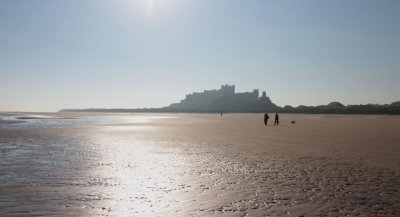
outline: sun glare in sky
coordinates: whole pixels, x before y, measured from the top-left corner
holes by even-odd
[[[151,18],[153,11],[153,0],[147,0],[147,12],[148,16],[150,16]]]

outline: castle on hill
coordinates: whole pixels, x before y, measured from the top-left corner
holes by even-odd
[[[261,97],[259,95],[259,90],[255,89],[251,92],[235,93],[235,85],[229,85],[225,84],[227,85],[222,85],[220,89],[209,90],[205,90],[202,92],[196,92],[186,95],[185,99],[181,100],[180,103],[175,103],[166,108],[171,111],[188,112],[198,111],[203,112],[230,112],[246,110],[256,112],[261,112],[267,110],[273,110],[279,108],[274,104],[272,103],[269,97],[268,98],[264,90]]]
[[[253,92],[235,93],[235,85],[231,85],[225,84],[227,85],[222,85],[220,89],[218,90],[205,90],[202,92],[195,92],[191,94],[186,95],[185,99],[181,100],[181,103],[191,103],[199,101],[203,101],[212,100],[217,98],[222,97],[228,98],[232,100],[245,101],[256,101],[258,100],[271,102],[269,98],[269,97],[266,96],[266,92],[264,90],[261,97],[259,97],[259,90],[254,88]]]

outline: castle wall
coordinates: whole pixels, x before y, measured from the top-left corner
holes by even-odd
[[[220,89],[218,90],[206,90],[205,89],[203,93],[200,93],[196,92],[191,94],[186,95],[186,98],[181,102],[190,102],[206,100],[210,100],[223,96],[229,98],[233,100],[246,101],[257,101],[259,98],[259,90],[254,88],[253,92],[235,93],[235,85],[222,85]]]

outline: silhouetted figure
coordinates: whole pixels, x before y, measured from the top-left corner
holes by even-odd
[[[264,118],[264,122],[266,126],[269,118],[269,117],[267,113],[265,113]]]
[[[275,120],[274,125],[279,125],[279,116],[276,112],[275,116]]]
[[[221,117],[223,115],[222,111],[221,113]]]

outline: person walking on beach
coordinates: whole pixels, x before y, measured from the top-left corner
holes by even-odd
[[[267,113],[265,113],[264,118],[264,122],[266,126],[267,124],[267,120],[268,122],[269,117]]]
[[[275,121],[274,125],[279,125],[279,116],[276,112],[275,117]]]

